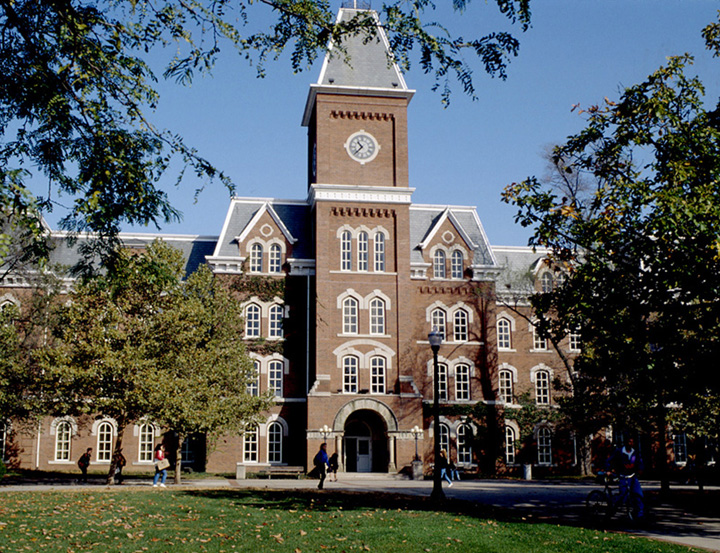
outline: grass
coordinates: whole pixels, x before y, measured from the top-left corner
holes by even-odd
[[[693,551],[688,548],[621,534],[605,533],[581,528],[515,521],[501,521],[460,513],[431,511],[427,501],[374,494],[346,494],[241,490],[118,490],[112,487],[93,491],[72,487],[67,492],[3,492],[0,508],[0,551],[99,552],[254,552],[280,552],[301,553],[326,551],[345,552],[419,552],[566,553],[576,551],[584,553],[639,553],[652,552],[671,553]]]

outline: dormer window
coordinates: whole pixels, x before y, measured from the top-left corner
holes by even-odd
[[[456,279],[463,279],[463,253],[459,250],[454,250],[452,254],[451,261],[451,278]]]
[[[276,274],[281,272],[281,265],[282,253],[281,248],[278,244],[274,244],[270,246],[269,255],[269,272]]]
[[[541,292],[546,293],[552,292],[553,288],[553,276],[548,270],[541,275]]]
[[[263,248],[261,244],[256,243],[252,245],[250,253],[250,273],[261,273],[263,265]]]
[[[444,250],[436,250],[433,257],[433,272],[434,278],[438,279],[442,279],[446,278],[446,256]]]

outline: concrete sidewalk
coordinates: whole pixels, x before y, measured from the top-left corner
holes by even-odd
[[[600,489],[596,484],[587,483],[544,481],[485,480],[456,481],[452,487],[443,484],[446,497],[478,504],[516,510],[535,519],[548,519],[582,525],[588,522],[584,517],[585,498],[592,489]],[[720,551],[720,520],[688,513],[670,504],[652,505],[648,522],[641,529],[619,518],[612,521],[610,529],[713,551]],[[356,474],[342,473],[337,482],[326,482],[325,488],[329,491],[368,492],[391,493],[428,498],[432,489],[432,481],[415,481],[388,474]],[[268,490],[316,490],[318,480],[258,479],[236,480],[217,479],[185,480],[178,488],[185,489],[238,488]],[[104,486],[100,479],[86,486],[70,483],[28,483],[0,486],[0,491],[61,490],[85,490]],[[124,487],[151,486],[150,480],[135,480],[130,478]],[[655,482],[642,482],[645,492],[659,491],[659,484]],[[168,482],[169,489],[178,487]]]

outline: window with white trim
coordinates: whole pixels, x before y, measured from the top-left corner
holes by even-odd
[[[552,292],[553,288],[553,276],[548,270],[541,275],[541,292],[546,293]]]
[[[672,435],[673,443],[674,462],[677,464],[687,464],[687,443],[686,434],[683,432],[680,433],[676,433]]]
[[[350,297],[344,299],[342,304],[343,326],[343,334],[358,334],[358,301],[354,298]]]
[[[471,399],[470,394],[470,366],[466,364],[457,364],[455,370],[455,396],[457,401],[468,401]]]
[[[245,313],[245,338],[257,338],[261,336],[261,308],[256,304],[250,304],[246,306]]]
[[[448,400],[448,369],[447,365],[443,363],[438,363],[438,388],[439,392],[438,396],[439,400],[444,401]]]
[[[550,405],[550,375],[548,371],[544,370],[540,370],[535,373],[535,385],[536,405]]]
[[[385,383],[386,379],[386,361],[384,357],[379,356],[375,356],[370,359],[371,371],[371,393],[376,394],[384,394],[386,389]]]
[[[512,342],[511,323],[508,319],[504,318],[500,318],[497,322],[497,343],[498,349],[508,350],[512,348]]]
[[[251,246],[250,257],[250,269],[249,269],[251,273],[261,273],[263,269],[263,249],[262,244],[256,243]]]
[[[70,461],[70,452],[72,429],[71,424],[67,421],[62,421],[56,425],[55,440],[55,461]]]
[[[547,339],[543,337],[537,327],[533,325],[533,349],[536,351],[547,351]]]
[[[450,452],[450,431],[449,426],[443,423],[439,423],[440,448],[445,450],[446,452]]]
[[[514,403],[513,378],[512,370],[499,370],[499,399],[506,404],[510,404]]]
[[[253,360],[253,371],[248,382],[247,387],[247,391],[248,395],[255,397],[259,396],[259,387],[260,369],[260,361],[256,360]]]
[[[438,279],[442,279],[446,278],[446,256],[443,250],[439,249],[435,251],[433,258],[433,274],[434,278]]]
[[[505,461],[507,465],[515,464],[515,451],[516,453],[515,443],[516,439],[515,434],[515,430],[509,426],[505,426]]]
[[[446,338],[446,314],[444,310],[439,308],[437,308],[432,311],[431,316],[431,321],[432,329],[436,331],[442,338],[444,341]]]
[[[280,305],[272,305],[269,310],[269,338],[283,338],[283,307]]]
[[[456,279],[463,279],[463,270],[464,258],[463,253],[459,250],[453,250],[451,257],[451,278]]]
[[[385,328],[385,302],[379,298],[374,298],[370,303],[370,333],[373,335],[384,335],[386,331]]]
[[[459,342],[466,342],[468,339],[468,321],[469,319],[467,311],[463,309],[458,309],[454,312],[453,319],[453,327],[454,341]]]
[[[357,243],[358,262],[357,267],[357,271],[368,271],[369,257],[369,241],[368,232],[363,231],[358,234]]]
[[[7,438],[8,425],[4,422],[0,422],[0,460],[5,461],[5,452],[6,448]]]
[[[273,422],[268,425],[268,463],[275,464],[282,463],[283,428],[281,424],[277,422]]]
[[[458,464],[469,465],[472,463],[472,439],[473,435],[471,427],[466,424],[462,424],[457,427],[457,456]]]
[[[385,272],[385,238],[384,234],[380,232],[376,232],[374,236],[374,272]]]
[[[250,462],[254,463],[258,461],[258,426],[253,426],[246,430],[243,435],[243,458],[244,462]]]
[[[352,271],[352,237],[350,231],[342,231],[341,238],[341,271]]]
[[[112,425],[108,422],[103,422],[98,426],[97,433],[98,436],[97,441],[97,462],[110,462],[112,455],[112,438],[113,432]]]
[[[548,465],[552,464],[552,431],[547,427],[543,426],[538,429],[537,434],[537,442],[538,464],[543,465]]]
[[[140,426],[138,440],[138,447],[139,455],[138,460],[141,462],[152,462],[153,458],[154,440],[154,428],[150,423],[145,423]]]
[[[269,391],[276,397],[283,397],[283,368],[284,370],[283,361],[271,361],[268,366],[268,383]]]
[[[569,344],[569,350],[574,353],[579,353],[581,350],[581,336],[579,331],[574,331],[569,333],[569,338],[568,336]]]
[[[358,389],[358,375],[359,361],[356,356],[349,355],[343,358],[343,392],[348,393],[357,393]]]
[[[269,272],[277,274],[281,272],[281,268],[282,252],[281,247],[277,244],[271,244],[269,251]]]

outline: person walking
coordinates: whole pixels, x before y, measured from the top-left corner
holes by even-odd
[[[338,453],[336,452],[330,456],[328,463],[328,470],[329,476],[328,480],[337,482],[337,472],[339,468]]]
[[[166,457],[164,445],[158,444],[155,449],[154,453],[155,473],[153,481],[153,487],[158,487],[158,481],[160,481],[159,486],[162,487],[166,487],[165,483],[167,475],[167,469],[169,466],[169,462]]]
[[[453,460],[451,456],[448,463],[448,470],[450,477],[450,479],[454,481],[458,481],[460,480],[459,471],[454,461]]]
[[[324,486],[324,482],[326,477],[328,464],[327,445],[326,443],[322,443],[318,452],[314,458],[313,463],[317,472],[319,479],[318,489],[322,490]]]
[[[439,457],[438,462],[440,469],[440,478],[445,479],[448,483],[450,488],[452,485],[452,481],[448,473],[449,464],[446,450],[441,448],[440,455],[440,459]]]
[[[123,468],[126,464],[126,459],[122,453],[122,449],[120,449],[113,455],[113,461],[115,465],[115,478],[116,484],[121,485],[124,481],[123,473],[122,475]]]
[[[87,448],[86,452],[82,455],[78,461],[78,466],[81,472],[81,477],[77,482],[87,483],[87,472],[90,465],[91,461],[92,448]]]

